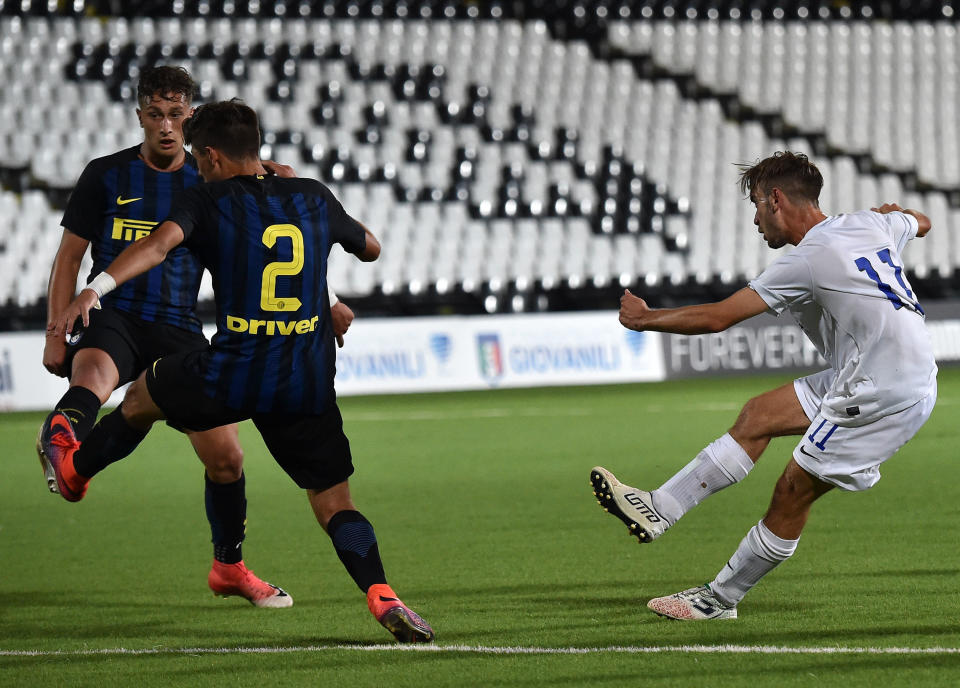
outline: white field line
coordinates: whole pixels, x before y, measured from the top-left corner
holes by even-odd
[[[334,644],[328,645],[280,647],[193,648],[113,648],[70,650],[0,650],[0,656],[19,657],[43,657],[177,655],[197,656],[202,655],[224,655],[314,653],[351,651],[366,652],[397,651],[435,653],[494,655],[522,655],[659,654],[675,653],[688,654],[751,654],[774,655],[951,655],[960,654],[960,647],[931,647],[927,648],[905,647],[776,646],[720,645],[636,646],[570,647],[438,645],[429,644],[407,645],[390,644],[368,645]]]

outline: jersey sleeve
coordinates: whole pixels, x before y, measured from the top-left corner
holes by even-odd
[[[102,179],[102,171],[96,161],[90,161],[83,170],[69,199],[60,225],[83,238],[92,241],[98,238],[106,209],[105,204],[105,189]]]
[[[766,270],[748,284],[764,301],[772,313],[778,315],[792,306],[807,302],[812,299],[814,286],[811,270],[802,250],[796,249],[789,254],[780,258],[768,266]]]
[[[366,243],[366,233],[362,225],[347,213],[338,199],[328,189],[327,198],[327,210],[332,242],[340,243],[344,250],[350,253],[356,254],[364,250]]]
[[[887,232],[891,237],[895,244],[898,252],[902,251],[908,241],[916,237],[919,229],[918,220],[910,214],[895,211],[881,215],[882,220]]]
[[[204,203],[207,199],[201,184],[184,191],[178,198],[165,221],[172,221],[180,226],[184,235],[185,242],[197,228],[201,226],[204,213]]]

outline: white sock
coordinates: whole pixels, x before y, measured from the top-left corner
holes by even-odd
[[[709,496],[745,478],[754,464],[743,448],[727,433],[706,447],[688,464],[659,488],[651,493],[654,505],[658,512],[671,526],[688,511]]]
[[[727,604],[736,605],[761,578],[794,553],[799,540],[785,540],[772,533],[761,520],[757,525],[750,529],[731,558],[710,584],[710,588],[721,601]]]

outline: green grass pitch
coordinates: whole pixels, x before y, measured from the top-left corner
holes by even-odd
[[[832,492],[817,503],[796,555],[765,579],[742,603],[738,621],[684,623],[662,620],[646,610],[645,600],[710,580],[761,515],[795,440],[777,439],[748,479],[703,503],[658,542],[641,546],[595,504],[587,478],[592,465],[603,464],[633,485],[654,488],[730,426],[745,400],[787,379],[761,377],[681,381],[660,384],[340,399],[357,469],[351,483],[356,504],[375,526],[388,576],[397,592],[437,629],[434,649],[401,649],[373,619],[297,488],[273,462],[251,424],[242,425],[249,505],[245,560],[259,575],[286,588],[296,600],[291,610],[260,610],[237,598],[217,599],[205,587],[212,552],[203,508],[202,469],[183,436],[159,424],[134,455],[95,478],[85,501],[73,505],[47,493],[32,446],[42,414],[0,414],[0,686],[182,686],[401,685],[434,686],[736,686],[740,685],[951,686],[960,684],[960,584],[958,467],[960,368],[941,371],[939,406],[919,435],[885,466],[879,486],[860,494]]]

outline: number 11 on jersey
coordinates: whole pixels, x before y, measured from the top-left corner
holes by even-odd
[[[892,304],[896,311],[906,305],[894,291],[888,283],[884,282],[867,257],[859,257],[854,261],[860,272],[865,272],[868,277],[874,281],[879,289]],[[904,290],[908,298],[913,299],[913,294],[903,276],[903,268],[893,262],[889,249],[883,249],[876,254],[879,259],[893,269],[895,278],[899,284]],[[917,301],[909,302],[918,313],[924,314],[924,310]]]

